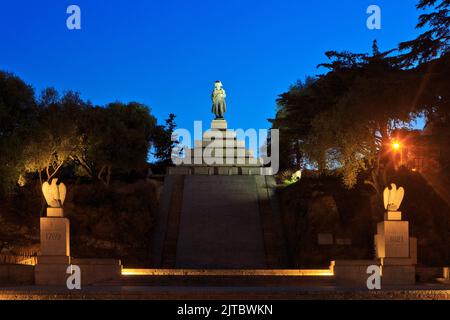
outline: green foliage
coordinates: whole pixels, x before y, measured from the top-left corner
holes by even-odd
[[[76,164],[80,166],[85,174],[92,178],[102,181],[104,184],[109,185],[113,168],[128,172],[135,170],[138,171],[145,167],[147,160],[148,151],[151,144],[156,125],[156,119],[151,115],[147,106],[134,102],[127,104],[116,102],[108,105],[104,108],[94,107],[90,106],[82,116],[82,121],[79,128],[79,134],[81,141],[81,147],[71,156]]]
[[[394,66],[384,53],[371,57],[365,54],[326,52],[330,62],[321,65],[330,69],[330,71],[305,85],[295,86],[287,93],[283,94],[279,100],[280,110],[273,124],[291,133],[283,138],[292,143],[296,143],[307,161],[322,171],[333,169],[338,169],[342,175],[344,184],[350,188],[356,183],[359,172],[372,168],[376,165],[383,147],[389,138],[389,132],[399,125],[412,119],[414,114],[410,108],[414,103],[411,91],[416,89],[414,76]],[[376,181],[370,181],[373,185]]]
[[[42,180],[42,173],[45,172],[47,181],[57,174],[63,165],[67,163],[80,146],[80,140],[78,134],[78,128],[80,117],[86,106],[77,93],[69,92],[59,99],[55,89],[49,88],[42,93],[39,105],[39,110],[37,114],[37,120],[32,128],[33,134],[27,137],[24,146],[24,167],[27,172],[37,172]]]
[[[287,92],[280,95],[277,101],[278,109],[276,118],[271,120],[273,127],[280,130],[280,154],[284,155],[280,160],[280,165],[281,169],[285,169],[302,166],[305,156],[302,146],[304,141],[309,135],[312,127],[311,124],[312,120],[326,108],[329,101],[315,99],[315,96],[331,97],[324,92],[331,92],[332,88],[323,88],[316,78],[309,77],[303,82],[298,82]]]
[[[389,153],[391,134],[397,128],[408,127],[410,122],[425,111],[429,119],[435,117],[446,118],[450,110],[448,95],[450,91],[448,79],[450,75],[449,68],[450,54],[413,69],[403,69],[397,64],[396,59],[389,56],[390,52],[380,53],[374,43],[374,55],[330,52],[326,53],[331,62],[321,65],[331,70],[326,74],[320,76],[306,84],[298,84],[280,96],[277,118],[273,120],[273,126],[281,129],[281,139],[280,146],[282,154],[288,154],[292,158],[301,157],[304,163],[317,168],[321,171],[336,170],[341,174],[344,185],[350,188],[354,186],[361,173],[365,173],[366,183],[370,185],[379,193],[386,183],[385,178],[385,170],[390,164],[386,161]],[[296,168],[302,162],[297,160],[288,162],[287,167]]]
[[[90,103],[83,101],[78,93],[70,91],[61,96],[52,88],[44,89],[37,101],[33,89],[17,77],[7,73],[0,72],[0,179],[2,192],[14,189],[18,182],[24,183],[24,173],[38,174],[41,182],[58,176],[62,168],[67,167],[74,168],[77,175],[85,175],[96,181],[109,185],[114,170],[121,173],[139,172],[145,168],[150,147],[157,141],[158,145],[171,144],[170,138],[167,138],[165,130],[157,129],[156,120],[147,106],[134,102],[124,104],[119,102],[111,103],[105,106],[94,106]],[[168,124],[168,130],[173,130],[173,114]],[[163,135],[157,135],[161,130]]]
[[[283,180],[283,184],[286,186],[288,186],[295,183],[299,181],[299,179],[295,177],[291,176],[290,178],[286,179]]]
[[[329,62],[319,65],[328,69],[329,73],[295,84],[287,93],[280,94],[276,118],[272,120],[273,127],[280,130],[280,153],[286,155],[280,164],[281,169],[297,168],[308,166],[317,167],[319,171],[336,170],[341,174],[344,185],[349,188],[355,185],[362,172],[367,182],[379,193],[386,183],[385,178],[388,163],[387,158],[391,132],[400,127],[405,127],[420,114],[425,114],[429,120],[441,122],[450,114],[449,83],[449,37],[450,33],[449,0],[421,0],[418,5],[418,9],[428,9],[429,13],[420,16],[418,29],[426,26],[430,29],[413,41],[400,44],[401,55],[392,56],[394,51],[380,52],[377,42],[373,41],[373,55],[332,51],[326,52]]]

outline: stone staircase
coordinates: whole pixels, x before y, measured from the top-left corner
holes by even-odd
[[[255,159],[251,150],[246,149],[244,141],[238,140],[234,131],[228,130],[225,120],[213,120],[211,130],[204,132],[202,141],[195,141],[194,148],[186,151],[187,163],[169,168],[165,181],[153,243],[154,267],[170,268],[245,269],[283,268],[287,267],[287,255],[275,193],[276,183],[272,176],[267,175],[269,168],[263,167],[261,159]]]
[[[176,268],[265,268],[266,264],[263,235],[259,211],[255,178],[246,176],[213,176],[192,175],[186,176],[183,206],[181,212],[181,217]]]
[[[170,199],[170,203],[171,203],[168,214],[167,228],[163,245],[162,258],[162,266],[166,268],[170,268],[175,266],[180,221],[180,214],[183,201],[184,176],[179,176],[173,177],[173,187]]]

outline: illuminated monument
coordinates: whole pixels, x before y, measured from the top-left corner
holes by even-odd
[[[212,93],[212,111],[216,116],[216,120],[223,119],[224,114],[226,111],[226,93],[220,80],[215,82],[215,87]]]
[[[70,263],[70,227],[69,220],[64,217],[63,205],[66,197],[66,187],[63,183],[57,184],[57,179],[50,180],[51,183],[45,182],[41,188],[48,206],[47,211],[47,216],[40,218],[41,255],[37,257],[37,264],[35,268],[35,280],[37,285],[56,284],[65,284],[66,275],[66,270]]]
[[[47,217],[40,217],[40,254],[37,258],[37,263],[35,267],[35,281],[36,285],[50,285],[65,286],[68,275],[66,270],[71,264],[79,266],[81,270],[81,282],[83,286],[102,281],[119,278],[121,274],[121,265],[120,260],[110,259],[79,259],[71,257],[70,250],[70,228],[69,219],[65,217],[63,207],[67,191],[66,186],[62,183],[57,184],[57,179],[54,179],[49,182],[44,182],[42,189],[43,194],[48,206],[47,211]]]
[[[221,82],[216,81],[212,94],[212,112],[215,116],[210,129],[201,133],[200,137],[194,137],[193,147],[184,149],[184,157],[174,160],[176,166],[168,168],[164,183],[159,214],[153,240],[154,266],[168,268],[260,268],[273,268],[286,267],[286,248],[282,234],[281,219],[275,196],[276,183],[272,173],[272,162],[270,168],[265,164],[270,158],[255,157],[254,150],[247,147],[245,138],[240,140],[237,131],[229,129],[223,114],[227,111],[226,94]]]
[[[409,222],[402,220],[402,214],[399,209],[405,193],[403,187],[397,188],[396,184],[391,184],[391,188],[385,188],[383,197],[385,212],[383,221],[377,224],[377,233],[374,237],[375,253],[375,260],[340,260],[332,262],[336,279],[339,284],[347,285],[366,286],[367,275],[367,267],[374,265],[381,267],[381,282],[382,286],[397,285],[413,285],[415,282],[415,266],[417,263],[417,239],[409,236]]]
[[[379,259],[382,270],[382,281],[386,284],[397,284],[402,285],[415,283],[415,266],[417,263],[417,242],[416,238],[410,238],[409,233],[409,222],[402,220],[402,214],[399,209],[404,196],[404,190],[401,186],[398,190],[395,184],[391,184],[391,189],[385,188],[383,195],[384,205],[385,210],[384,221],[377,224],[377,233],[374,240],[375,246],[376,258]]]
[[[212,112],[216,117],[211,123],[211,128],[203,133],[200,139],[194,138],[194,147],[187,147],[183,148],[183,155],[173,159],[176,166],[168,168],[169,174],[182,174],[187,175],[191,174],[210,175],[272,175],[274,164],[278,158],[267,156],[267,152],[262,153],[262,157],[256,158],[252,149],[246,147],[246,141],[238,136],[238,130],[232,130],[228,129],[228,124],[224,117],[225,112],[227,111],[226,102],[226,94],[221,81],[216,81],[214,89],[211,96],[212,102]],[[250,137],[242,130],[242,135],[249,139],[254,138],[254,140],[258,140],[256,130],[253,130],[255,137]],[[271,149],[278,155],[275,146]],[[270,167],[266,166],[270,163]]]

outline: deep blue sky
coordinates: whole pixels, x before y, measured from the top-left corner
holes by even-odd
[[[210,94],[215,80],[221,79],[228,94],[228,112],[226,116],[231,128],[269,128],[267,119],[274,116],[277,96],[299,79],[322,72],[315,67],[325,60],[324,52],[328,50],[348,50],[358,52],[370,52],[373,39],[377,38],[381,50],[393,49],[401,41],[412,39],[418,34],[415,26],[419,12],[415,8],[415,0],[308,0],[219,0],[202,1],[196,0],[173,1],[167,0],[50,0],[28,1],[2,1],[0,5],[0,69],[13,72],[35,87],[38,93],[43,87],[52,86],[61,91],[72,89],[80,92],[83,98],[91,100],[96,105],[117,100],[147,103],[161,122],[171,111],[177,115],[179,126],[191,129],[193,120],[211,121]],[[80,5],[82,12],[82,31],[69,31],[66,27],[66,7],[71,4]],[[372,32],[366,28],[366,8],[371,4],[378,4],[382,10],[382,30]]]

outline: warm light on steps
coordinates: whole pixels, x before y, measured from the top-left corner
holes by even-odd
[[[334,276],[333,270],[329,269],[252,269],[140,269],[124,268],[122,271],[122,275],[127,276]]]

